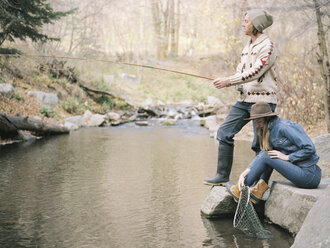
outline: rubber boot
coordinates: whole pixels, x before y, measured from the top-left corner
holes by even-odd
[[[269,187],[265,181],[261,179],[260,179],[256,185],[250,190],[251,201],[255,204],[259,203],[262,199],[263,195],[265,192],[265,191],[269,189]]]
[[[222,186],[226,186],[226,184],[229,180],[229,178],[232,166],[233,158],[233,152],[234,148],[233,146],[225,145],[219,143],[218,154],[218,158],[217,173],[215,177],[211,179],[205,180],[204,179],[204,184],[213,186],[217,186],[221,185]]]

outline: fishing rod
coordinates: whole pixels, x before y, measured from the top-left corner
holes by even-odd
[[[193,77],[205,79],[209,80],[213,80],[215,79],[211,78],[194,74],[169,69],[151,66],[147,65],[131,63],[123,62],[119,62],[110,60],[98,59],[92,59],[76,57],[62,56],[45,55],[29,54],[0,54],[0,56],[10,56],[35,57],[48,58],[61,59],[72,60],[91,61],[104,62],[109,63],[125,65],[139,67],[164,71],[179,74],[185,75]]]

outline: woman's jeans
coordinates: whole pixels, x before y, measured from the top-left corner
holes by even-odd
[[[263,179],[267,184],[268,182],[273,170],[274,169],[297,186],[303,188],[317,188],[320,182],[321,178],[321,170],[318,165],[313,165],[309,167],[302,168],[287,161],[279,159],[272,159],[269,155],[265,155],[263,151],[261,151],[250,164],[249,167],[251,170],[247,176],[245,180],[245,185],[250,186],[252,185],[260,179]]]

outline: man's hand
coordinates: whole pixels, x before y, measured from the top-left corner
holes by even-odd
[[[224,88],[225,87],[229,87],[231,84],[229,79],[227,78],[218,78],[213,81],[212,82],[214,86],[218,89]]]
[[[271,159],[272,157],[272,159],[277,158],[285,161],[289,161],[289,156],[284,154],[279,151],[275,150],[271,150],[273,151],[268,151],[268,153]]]

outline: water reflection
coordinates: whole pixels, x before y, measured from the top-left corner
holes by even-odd
[[[225,247],[234,245],[233,235],[239,235],[233,230],[231,221],[225,222],[211,221],[200,217],[200,207],[210,188],[202,184],[203,179],[214,173],[217,154],[217,143],[210,139],[205,129],[191,128],[113,128],[83,129],[68,136],[61,136],[38,141],[27,146],[15,145],[0,149],[0,247],[199,247],[204,246]],[[243,148],[244,157],[238,158],[234,167],[233,178],[241,172],[239,164],[246,166],[248,157],[254,154],[247,155]],[[279,233],[285,235],[279,238],[285,240],[280,246],[284,248],[291,239],[287,234]],[[241,149],[239,143],[235,150]],[[255,247],[242,245],[239,247]]]

